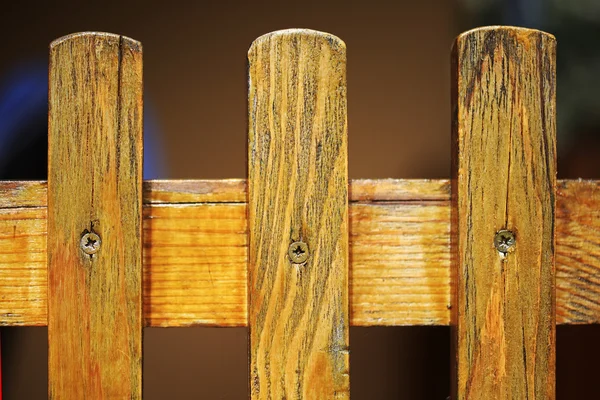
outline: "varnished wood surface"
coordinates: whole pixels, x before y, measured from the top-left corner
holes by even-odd
[[[454,399],[555,399],[555,211],[556,181],[555,74],[556,42],[551,35],[536,30],[508,27],[487,27],[466,32],[457,38],[453,51],[453,108],[455,112],[453,128],[453,214],[453,250],[457,251],[453,263],[456,297],[452,322],[455,342],[456,376]],[[494,247],[495,233],[501,230],[513,232],[517,242],[506,253]]]
[[[247,322],[247,256],[248,250],[247,227],[247,204],[217,203],[153,205],[144,207],[144,310],[147,326],[183,326],[192,325],[245,326]]]
[[[449,235],[450,229],[449,180],[354,180],[349,184],[350,276],[350,324],[356,326],[449,325],[450,271]],[[180,181],[162,182],[161,196],[172,196],[175,202],[165,199],[163,204],[152,204],[154,181],[145,182],[143,217],[144,266],[143,284],[145,326],[247,326],[246,288],[247,244],[246,204],[237,202],[245,196],[245,180],[238,180],[240,192],[231,194],[229,181],[221,192],[221,181]],[[47,324],[46,191],[44,182],[0,182],[0,188],[5,206],[0,208],[0,326],[43,326]],[[557,324],[600,324],[600,181],[567,180],[558,182],[556,217],[556,278]],[[207,196],[219,202],[206,202],[205,193],[189,187],[211,187],[214,193]],[[24,193],[7,188],[22,187]],[[405,187],[422,188],[405,192]],[[25,199],[27,193],[37,193]],[[186,202],[178,202],[185,195]]]
[[[153,180],[144,182],[144,204],[174,204],[197,203],[246,203],[247,199],[246,186],[246,180],[240,179],[227,179],[225,180],[182,180],[178,181],[158,180]]]
[[[60,38],[50,45],[48,197],[47,219],[48,299],[48,378],[50,399],[141,399],[142,379],[142,61],[141,44],[126,37],[103,33],[81,33]],[[90,254],[83,251],[80,243],[83,235],[90,232],[99,235],[101,244],[97,252]]]
[[[556,320],[558,324],[567,322],[573,324],[600,323],[600,189],[600,182],[569,181],[558,181],[557,188],[556,221],[556,250],[555,254],[556,272]]]
[[[0,181],[0,209],[13,208],[38,207],[46,207],[47,203],[47,183],[44,181]]]
[[[248,250],[248,314],[250,369],[250,391],[252,399],[349,399],[348,230],[347,118],[346,89],[346,45],[335,36],[315,31],[294,29],[267,34],[257,39],[248,52],[249,66],[248,216],[249,239]],[[288,253],[290,244],[303,242],[308,248],[299,251],[308,253],[307,260],[295,262]]]

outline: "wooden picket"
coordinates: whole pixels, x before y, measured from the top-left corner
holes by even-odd
[[[249,52],[250,69],[249,76],[248,209],[249,255],[248,268],[248,319],[250,355],[250,389],[252,399],[292,398],[326,399],[349,399],[348,236],[348,201],[346,83],[346,48],[344,43],[334,36],[307,30],[288,30],[265,35],[254,42]]]
[[[142,380],[142,160],[142,64],[140,43],[117,35],[92,33],[68,36],[53,42],[50,47],[48,197],[47,217],[49,398],[141,398]]]
[[[555,41],[549,34],[524,28],[490,27],[468,32],[458,37],[453,54],[453,180],[347,180],[345,44],[332,35],[306,30],[281,31],[260,37],[250,49],[249,142],[249,180],[141,181],[142,45],[130,39],[112,34],[82,33],[60,39],[51,46],[50,89],[49,178],[47,182],[0,182],[0,326],[49,326],[49,392],[51,398],[141,398],[141,327],[248,326],[250,339],[249,394],[253,398],[350,398],[348,326],[452,325],[454,349],[453,398],[555,398],[555,324],[600,324],[600,181],[556,181],[555,136]]]
[[[544,32],[519,28],[488,28],[466,32],[456,40],[453,55],[453,109],[455,113],[452,140],[454,146],[452,218],[455,224],[452,234],[453,266],[456,297],[453,322],[456,364],[453,398],[551,399],[555,398],[555,249],[556,159],[555,100],[555,39]]]

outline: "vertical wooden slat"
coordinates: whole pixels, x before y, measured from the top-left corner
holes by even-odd
[[[453,318],[456,352],[454,399],[551,399],[555,397],[555,351],[554,234],[556,178],[555,123],[555,40],[551,35],[535,30],[507,27],[490,27],[467,32],[457,38],[453,52],[454,161],[453,166],[453,235],[455,300]],[[513,233],[516,241],[512,247],[496,247],[494,241],[497,232],[504,229]]]
[[[50,50],[48,208],[48,325],[49,351],[49,397],[53,399],[118,399],[141,398],[141,364],[142,326],[141,280],[142,268],[141,215],[142,187],[142,52],[140,43],[122,36],[102,33],[81,33],[62,38],[52,43]],[[88,232],[98,234],[101,244],[96,254],[85,254],[80,245],[81,237]]]
[[[249,51],[250,78],[249,95],[249,321],[250,341],[250,390],[253,399],[343,399],[349,397],[348,302],[348,268],[346,66],[345,44],[333,35],[307,30],[286,30],[265,35],[255,41]],[[297,250],[299,259],[288,251],[293,242],[304,242],[308,248]],[[308,255],[306,262],[301,262],[304,249]]]

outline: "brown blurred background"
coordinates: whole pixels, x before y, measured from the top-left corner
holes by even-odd
[[[448,178],[450,155],[449,55],[453,38],[461,31],[485,24],[512,24],[544,29],[558,36],[559,178],[587,177],[600,179],[599,102],[600,49],[597,44],[600,9],[591,2],[550,0],[462,1],[435,0],[409,1],[279,2],[275,1],[147,2],[70,2],[59,5],[48,2],[14,2],[2,8],[0,77],[9,75],[23,63],[46,65],[48,44],[54,39],[76,31],[97,30],[123,34],[143,42],[146,114],[151,114],[157,147],[147,161],[156,165],[151,178],[237,178],[246,176],[246,122],[247,110],[246,52],[253,39],[271,30],[298,27],[328,31],[345,40],[348,50],[349,164],[350,178]],[[144,399],[247,399],[247,338],[245,329],[196,328],[176,329],[145,328],[144,335]],[[351,328],[352,399],[445,399],[449,392],[449,328],[404,327],[400,328]],[[46,399],[47,371],[46,328],[2,328],[4,399]],[[558,327],[558,399],[600,398],[597,362],[600,358],[600,330],[596,327]],[[36,159],[44,166],[44,154]]]

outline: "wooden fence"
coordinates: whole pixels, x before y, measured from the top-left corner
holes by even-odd
[[[142,46],[123,36],[100,33],[81,33],[57,39],[50,47],[48,182],[0,182],[0,325],[5,326],[48,326],[49,366],[49,397],[55,399],[142,398],[142,327],[247,326],[249,330],[249,396],[254,399],[342,399],[350,397],[350,326],[452,325],[452,399],[551,399],[555,397],[555,324],[592,324],[600,322],[600,186],[598,181],[556,181],[555,40],[550,34],[521,28],[491,27],[468,31],[457,38],[453,51],[452,111],[453,175],[451,180],[347,180],[346,46],[333,35],[307,30],[278,31],[258,38],[249,50],[249,135],[247,180],[142,181]]]

